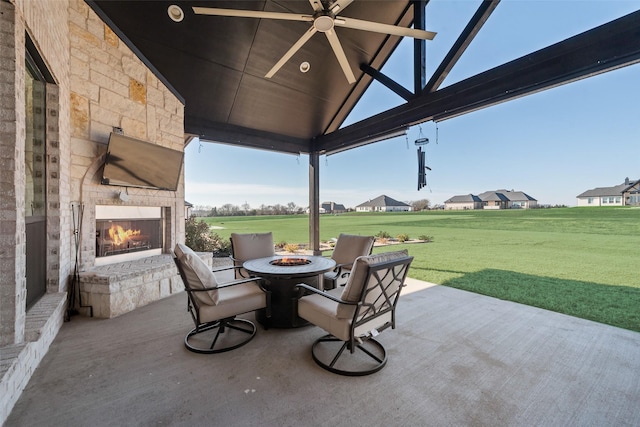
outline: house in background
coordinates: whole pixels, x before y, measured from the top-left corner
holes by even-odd
[[[185,203],[185,219],[189,219],[192,215],[193,208],[193,204],[185,200],[184,205]]]
[[[503,190],[489,191],[485,192],[478,195],[483,203],[483,209],[525,209],[537,207],[537,201],[536,199],[521,191],[510,191],[502,189]]]
[[[380,196],[363,203],[356,206],[356,212],[407,212],[412,210],[412,208],[409,204],[395,200],[385,195]]]
[[[610,187],[600,187],[588,190],[582,193],[577,196],[577,206],[640,206],[640,180],[630,180],[627,177],[622,184]]]
[[[321,213],[330,213],[334,214],[347,212],[347,210],[343,204],[339,204],[334,202],[323,202],[321,205]]]
[[[449,199],[445,201],[445,209],[450,210],[467,210],[482,209],[482,201],[477,195],[469,194],[467,195],[462,195],[454,196]]]
[[[537,207],[537,200],[525,193],[520,191],[510,191],[502,189],[503,190],[487,191],[476,196],[472,194],[455,196],[445,201],[445,210],[451,210],[474,209],[528,209]]]

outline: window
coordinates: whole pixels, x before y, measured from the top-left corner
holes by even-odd
[[[25,171],[26,179],[25,212],[27,217],[42,217],[46,215],[46,184],[46,155],[45,151],[46,131],[45,119],[46,115],[45,99],[46,95],[45,90],[46,86],[45,81],[31,57],[27,55],[25,79],[26,111]]]
[[[593,204],[594,199],[590,197],[587,202],[589,204]]]

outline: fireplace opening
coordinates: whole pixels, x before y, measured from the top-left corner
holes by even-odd
[[[101,257],[106,257],[162,248],[162,223],[161,219],[107,219],[103,220],[96,220],[96,258]]]

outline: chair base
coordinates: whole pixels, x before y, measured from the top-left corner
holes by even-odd
[[[355,353],[351,353],[349,346],[349,342],[342,341],[332,335],[328,334],[317,339],[312,346],[312,356],[314,361],[322,368],[336,374],[347,376],[363,376],[372,374],[379,371],[386,365],[387,357],[385,348],[377,341],[371,338],[365,340],[361,343],[356,343]]]
[[[256,333],[256,326],[250,321],[245,319],[229,318],[205,324],[195,328],[190,331],[185,338],[184,343],[186,348],[191,351],[196,353],[207,354],[219,353],[229,351],[240,347],[252,340]],[[206,332],[210,332],[213,336],[211,343],[209,348],[204,348],[193,343],[195,337]]]

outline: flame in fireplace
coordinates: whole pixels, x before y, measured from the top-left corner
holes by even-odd
[[[109,235],[114,244],[119,245],[123,244],[133,236],[140,235],[141,231],[139,230],[133,230],[129,229],[125,230],[122,226],[118,225],[112,225],[109,230]]]

